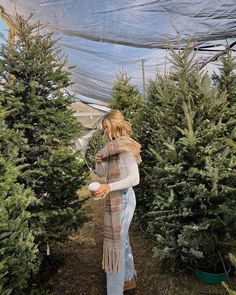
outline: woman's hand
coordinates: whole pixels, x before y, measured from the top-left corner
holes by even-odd
[[[98,153],[97,153],[95,157],[95,160],[97,164],[101,164],[102,162],[102,155]]]
[[[110,191],[110,187],[109,184],[101,184],[99,188],[96,190],[92,192],[91,192],[94,197],[100,197],[104,198]]]

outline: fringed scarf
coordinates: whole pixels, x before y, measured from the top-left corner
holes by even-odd
[[[120,245],[121,247],[120,238],[121,232],[120,217],[120,213],[121,191],[115,191],[110,193],[105,197],[104,220],[104,226],[103,235],[104,239],[103,244],[103,257],[102,268],[107,272],[119,272],[120,266]],[[119,170],[120,154],[123,152],[127,152],[132,153],[135,157],[138,164],[141,162],[140,151],[141,145],[129,137],[123,136],[110,141],[106,144],[103,149],[98,152],[98,154],[102,155],[103,161],[107,161],[107,183],[115,182],[120,180],[120,168]]]

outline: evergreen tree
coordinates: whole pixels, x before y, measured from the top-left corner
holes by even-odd
[[[155,110],[156,124],[153,128],[156,133],[154,145],[149,145],[150,150],[156,158],[156,163],[152,168],[152,173],[155,177],[154,198],[148,214],[149,218],[148,229],[155,237],[157,241],[154,253],[161,261],[165,267],[180,268],[189,264],[207,268],[216,269],[217,265],[220,260],[219,251],[223,256],[225,249],[221,244],[229,235],[230,229],[235,228],[236,216],[234,211],[229,224],[226,216],[232,213],[231,208],[235,208],[236,177],[235,162],[235,150],[228,145],[226,140],[227,124],[223,122],[227,109],[227,96],[224,91],[220,91],[218,86],[213,86],[209,77],[205,74],[200,73],[194,54],[193,47],[190,42],[184,50],[171,50],[171,59],[173,70],[170,75],[159,79],[156,84],[155,91],[157,106]]]
[[[149,212],[150,207],[153,202],[157,179],[155,174],[153,174],[153,168],[157,162],[155,155],[151,151],[150,153],[150,148],[155,147],[158,141],[158,132],[159,126],[157,114],[159,104],[158,95],[158,87],[162,86],[160,82],[163,78],[159,75],[158,79],[154,81],[150,80],[148,86],[146,99],[145,103],[140,111],[137,124],[138,128],[137,137],[142,146],[142,162],[139,168],[140,176],[140,184],[136,187],[137,205],[137,212],[140,218],[145,217],[147,212]]]
[[[9,114],[0,107],[0,238],[0,292],[2,295],[13,294],[25,294],[24,291],[32,274],[38,272],[39,262],[39,253],[37,245],[35,242],[34,230],[32,227],[32,222],[35,217],[30,211],[30,206],[37,206],[39,202],[30,189],[26,189],[17,182],[17,177],[20,175],[22,167],[19,165],[18,150],[17,146],[24,143],[21,137],[13,131],[8,129],[3,119]]]
[[[144,101],[137,87],[130,83],[131,77],[129,77],[123,73],[119,75],[114,83],[112,90],[112,98],[111,102],[109,106],[112,109],[120,110],[128,121],[132,124],[133,132],[133,137],[136,138],[138,133],[138,129],[139,115],[141,110],[144,105]]]
[[[99,129],[95,131],[93,135],[89,141],[88,147],[85,154],[85,157],[90,167],[92,167],[94,170],[95,168],[95,156],[98,151],[105,145],[105,139],[103,135],[103,131],[100,129]]]
[[[227,110],[223,119],[223,122],[225,122],[227,126],[227,134],[226,134],[230,139],[235,140],[236,138],[236,82],[236,76],[235,72],[236,66],[236,59],[232,55],[232,51],[229,49],[227,49],[226,54],[222,56],[221,61],[221,65],[219,68],[219,74],[214,73],[213,76],[213,80],[219,87],[221,92],[225,92],[227,95],[227,102],[228,100]]]
[[[18,177],[18,181],[33,189],[37,198],[42,201],[40,209],[31,207],[32,211],[40,212],[43,228],[42,235],[38,242],[45,242],[51,239],[62,241],[73,231],[77,230],[86,218],[81,202],[75,192],[83,185],[86,178],[84,163],[81,161],[80,154],[73,151],[74,140],[81,135],[81,126],[73,115],[70,105],[75,100],[65,89],[71,84],[69,72],[65,70],[66,60],[62,60],[61,50],[56,46],[57,42],[53,37],[52,33],[41,33],[44,28],[41,24],[30,24],[30,19],[26,20],[18,15],[16,19],[17,37],[13,48],[11,49],[7,46],[2,46],[0,65],[0,82],[2,90],[0,100],[4,109],[12,112],[6,119],[7,125],[25,138],[27,144],[20,147],[19,156],[23,158],[22,164],[27,164]]]
[[[219,68],[219,74],[213,73],[213,80],[215,85],[218,85],[220,92],[225,92],[227,96],[227,104],[226,109],[223,115],[222,122],[224,122],[226,126],[226,130],[225,135],[227,137],[226,141],[232,148],[236,149],[236,76],[235,72],[236,66],[236,59],[232,55],[232,51],[229,49],[227,49],[226,54],[222,56],[221,60],[221,64]],[[226,216],[227,220],[227,223],[234,223],[234,207],[227,207],[231,212],[228,211]],[[233,231],[233,226],[232,229]]]

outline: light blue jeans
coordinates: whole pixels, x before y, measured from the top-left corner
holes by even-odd
[[[132,279],[135,274],[137,277],[137,273],[134,267],[134,261],[130,244],[129,239],[129,227],[133,217],[136,204],[136,200],[134,191],[131,187],[125,190],[122,190],[120,209],[121,225],[121,242],[120,271],[117,273],[107,272],[107,295],[123,295],[124,282]]]

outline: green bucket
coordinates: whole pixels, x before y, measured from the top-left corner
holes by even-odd
[[[227,265],[226,264],[227,272],[216,274],[212,273],[208,273],[203,271],[196,268],[194,270],[195,275],[199,281],[207,283],[213,285],[217,285],[224,281],[228,280],[228,276],[231,268],[229,267],[231,266]]]

